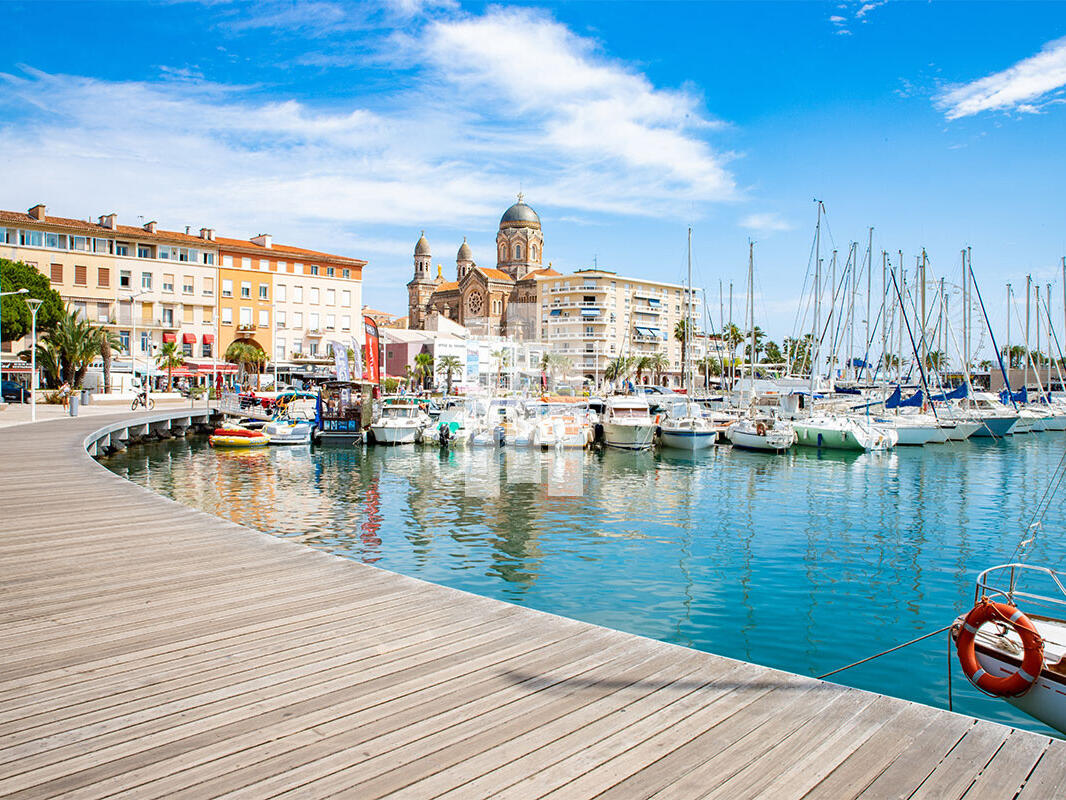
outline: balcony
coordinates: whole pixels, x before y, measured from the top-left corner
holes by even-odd
[[[305,331],[305,335],[312,337],[321,337],[323,334],[322,330],[318,328],[312,328]]]

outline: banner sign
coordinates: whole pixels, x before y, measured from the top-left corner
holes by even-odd
[[[365,364],[363,374],[363,379],[375,383],[380,383],[379,345],[378,329],[375,321],[370,316],[364,316],[365,340]]]
[[[347,353],[347,347],[343,344],[336,342],[332,342],[331,345],[333,350],[334,364],[336,375],[338,381],[350,381],[350,374],[349,361]]]

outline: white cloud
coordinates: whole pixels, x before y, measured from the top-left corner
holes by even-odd
[[[766,213],[753,213],[743,218],[740,222],[740,226],[745,229],[764,234],[787,231],[795,229],[795,225],[772,212]]]
[[[1066,37],[1046,43],[1040,52],[1015,64],[1007,69],[969,83],[952,87],[942,92],[935,100],[936,106],[944,112],[948,119],[956,119],[992,110],[1011,110],[1021,113],[1037,113],[1046,105],[1061,101],[1056,95],[1066,84]]]
[[[886,4],[889,0],[874,0],[871,2],[864,3],[856,13],[855,15],[856,19],[863,19],[872,11]]]

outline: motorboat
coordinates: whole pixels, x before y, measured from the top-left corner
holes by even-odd
[[[544,449],[553,448],[583,448],[591,444],[593,436],[592,427],[588,406],[580,403],[546,399],[526,407],[531,411],[527,436],[529,445]],[[523,441],[516,441],[520,446]]]
[[[316,396],[308,393],[286,395],[283,399],[280,395],[275,404],[278,416],[263,426],[262,431],[270,437],[270,445],[300,445],[310,443],[314,426]]]
[[[752,450],[779,452],[784,452],[793,446],[797,437],[795,429],[789,423],[776,421],[771,417],[756,416],[743,418],[730,425],[726,432],[727,437],[734,447]]]
[[[957,618],[951,632],[963,672],[982,692],[999,697],[1029,715],[1062,733],[1066,733],[1066,589],[1063,574],[1047,567],[1022,563],[1009,563],[986,569],[977,577],[973,609]]]
[[[382,402],[378,416],[370,426],[376,444],[413,444],[420,439],[422,431],[429,425],[429,418],[419,403],[401,399]]]
[[[854,417],[827,415],[825,416],[814,416],[794,421],[793,425],[797,435],[797,444],[809,447],[857,451],[884,450],[893,448],[899,440],[895,431],[889,428],[882,428]]]
[[[605,442],[610,447],[632,450],[645,450],[651,448],[656,424],[650,413],[648,402],[642,397],[635,395],[616,395],[607,399],[603,426]]]
[[[370,385],[347,381],[330,381],[323,384],[320,388],[316,404],[315,423],[312,438],[316,444],[326,445],[350,446],[363,443],[363,429],[370,416]]]
[[[457,447],[469,445],[472,432],[471,426],[472,418],[463,404],[454,403],[449,405],[440,412],[434,427],[426,428],[423,432],[423,441],[433,442],[434,440],[442,447]]]
[[[697,451],[709,448],[717,441],[719,430],[712,420],[708,418],[697,403],[690,401],[683,403],[675,403],[669,410],[666,417],[660,422],[660,439],[663,446],[685,451]]]
[[[243,448],[264,446],[270,442],[270,437],[261,431],[253,430],[237,425],[217,427],[209,437],[209,444],[213,447],[235,447]]]

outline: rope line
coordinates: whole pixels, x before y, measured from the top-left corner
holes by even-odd
[[[950,629],[954,623],[946,626],[896,646],[863,659],[841,667],[837,669],[822,675],[816,676],[818,680],[822,680],[830,676],[870,661],[926,639],[944,632]]]

